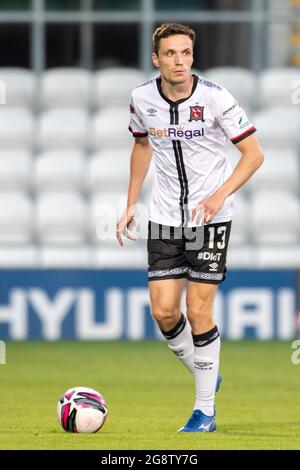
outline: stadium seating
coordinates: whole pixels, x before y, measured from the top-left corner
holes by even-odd
[[[260,245],[256,252],[256,262],[255,267],[264,268],[295,268],[299,268],[300,264],[300,249],[299,244],[293,244],[289,246],[276,246],[276,250],[275,248],[266,244],[266,245]]]
[[[249,227],[250,219],[249,221],[250,210],[250,206],[248,200],[241,194],[237,197],[235,197],[234,206],[234,219],[232,224],[231,237],[231,244],[236,245],[242,246],[248,242],[249,234]]]
[[[95,150],[124,149],[129,149],[133,142],[133,139],[128,130],[129,120],[129,115],[128,106],[126,107],[113,107],[105,109],[96,114],[92,120],[91,127],[91,145]]]
[[[40,260],[39,251],[36,245],[11,246],[2,244],[1,241],[0,252],[0,268],[29,268],[40,267]]]
[[[0,243],[8,245],[27,243],[31,241],[33,228],[33,208],[31,200],[26,193],[18,192],[0,192]]]
[[[127,190],[129,177],[130,155],[130,151],[119,149],[121,150],[108,150],[96,153],[89,159],[87,174],[87,185],[92,192],[111,190]]]
[[[10,149],[31,150],[32,148],[34,136],[34,119],[32,113],[24,108],[12,108],[4,109],[0,107],[0,150],[5,149]]]
[[[252,222],[251,229],[253,233],[254,241],[259,244],[285,245],[296,243],[299,239],[300,215],[300,204],[299,199],[296,195],[289,191],[278,190],[271,191],[263,190],[255,193],[252,197],[250,220]]]
[[[90,246],[86,245],[79,245],[74,248],[69,246],[64,246],[60,247],[48,245],[43,245],[40,250],[40,261],[41,267],[46,268],[87,268],[91,266],[94,259],[92,250]]]
[[[252,245],[245,245],[237,246],[231,243],[228,249],[227,261],[227,265],[231,268],[232,267],[245,268],[249,269],[258,267],[258,252],[257,248]],[[232,228],[234,228],[235,223]]]
[[[41,106],[45,108],[79,108],[86,109],[90,106],[91,92],[91,86],[92,76],[90,72],[84,69],[68,68],[58,68],[45,71],[41,79],[41,89],[40,93],[41,101]]]
[[[52,150],[41,154],[35,159],[34,168],[34,182],[35,186],[38,191],[51,191],[70,190],[79,191],[84,188],[85,178],[84,180],[85,168],[84,154],[81,152],[76,150],[72,151],[64,150]]]
[[[6,107],[26,108],[30,109],[34,105],[36,94],[36,88],[37,80],[34,73],[30,70],[26,69],[10,67],[2,67],[0,70],[0,81],[5,84],[6,92],[6,98],[5,103]]]
[[[125,67],[121,68],[109,68],[96,72],[94,80],[94,85],[93,96],[97,107],[102,108],[120,107],[125,106],[128,110],[130,96],[132,89],[146,80],[146,74],[140,70]]]
[[[37,135],[37,145],[41,150],[60,149],[85,150],[88,143],[88,114],[84,111],[80,109],[52,109],[43,113],[40,118]]]
[[[36,209],[36,221],[37,237],[41,243],[62,245],[73,244],[79,244],[84,242],[86,237],[87,215],[87,210],[85,202],[78,192],[46,192],[38,195]]]
[[[99,248],[95,250],[94,255],[94,263],[95,267],[102,268],[133,268],[131,269],[140,268],[145,269],[145,266],[147,266],[147,252],[146,247],[140,247],[136,248],[125,246],[121,247],[115,246],[117,247],[105,248]],[[130,243],[133,244],[133,242],[125,242],[126,245]]]
[[[299,68],[287,67],[276,67],[263,70],[259,77],[260,94],[261,106],[263,109],[267,107],[285,107],[294,106],[300,103],[294,101],[297,95],[299,101],[300,75]],[[294,92],[298,89],[298,94]]]
[[[31,188],[32,181],[31,173],[32,167],[31,153],[23,150],[0,150],[0,191],[25,191]]]
[[[271,149],[265,148],[264,151],[265,158],[264,163],[253,179],[249,179],[248,188],[250,191],[262,190],[266,188],[275,190],[279,188],[283,190],[292,190],[296,191],[298,189],[299,181],[299,160],[297,152],[291,148],[283,149]]]
[[[285,149],[289,148],[298,150],[300,139],[299,127],[300,125],[300,110],[295,106],[294,108],[284,107],[279,107],[269,108],[258,113],[254,116],[253,120],[258,131],[257,135],[263,148],[276,149]]]

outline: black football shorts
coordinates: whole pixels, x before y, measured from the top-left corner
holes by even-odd
[[[186,278],[191,281],[197,282],[218,284],[225,280],[226,266],[226,258],[231,226],[231,221],[209,224],[202,226],[190,228],[184,227],[171,227],[153,222],[149,220],[147,245],[148,253],[148,281],[168,279]]]

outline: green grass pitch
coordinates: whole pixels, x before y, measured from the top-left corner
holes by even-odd
[[[300,367],[291,363],[292,345],[287,342],[222,342],[221,372],[223,376],[222,388],[217,397],[217,421],[218,429],[216,433],[176,434],[177,430],[189,417],[194,401],[194,386],[192,377],[162,342],[65,342],[49,343],[43,342],[7,343],[7,364],[0,367],[0,449],[132,449],[192,450],[211,449],[300,449]],[[59,426],[56,416],[56,404],[62,393],[71,387],[81,385],[98,389],[105,397],[108,403],[108,418],[102,430],[96,434],[84,435],[66,433]]]

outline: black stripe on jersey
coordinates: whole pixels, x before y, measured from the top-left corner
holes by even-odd
[[[148,136],[148,132],[140,133],[141,132],[136,132],[132,130],[131,126],[128,127],[128,128],[131,133],[132,133],[133,137],[137,137],[139,138],[146,137]]]
[[[182,226],[184,226],[185,222],[188,222],[188,206],[187,208],[189,190],[188,186],[188,182],[186,174],[181,143],[180,140],[172,140],[172,143],[176,161],[176,165],[178,174],[181,191],[179,204],[181,209],[181,216]],[[170,124],[179,124],[179,118],[178,105],[173,103],[170,107]]]
[[[175,124],[179,124],[179,116],[178,109],[178,105],[176,105],[176,107],[174,109],[175,120]]]
[[[177,145],[179,153],[179,156],[182,163],[182,170],[184,182],[185,190],[184,198],[183,199],[184,204],[185,218],[187,224],[188,222],[189,217],[188,206],[188,200],[189,190],[188,181],[185,168],[184,162],[182,149],[181,142],[180,140],[177,140]]]
[[[178,151],[177,146],[177,142],[179,141],[173,140],[172,139],[173,148],[175,156],[176,164],[178,175],[181,191],[180,196],[180,200],[179,202],[181,210],[181,215],[182,227],[184,224],[185,219],[184,214],[184,205],[185,187],[183,179],[182,166],[182,165]]]
[[[169,109],[170,117],[170,123],[171,125],[175,124],[175,120],[174,109],[171,105]]]
[[[189,193],[188,182],[185,169],[181,144],[180,140],[172,140],[173,148],[175,156],[177,169],[178,173],[181,190],[180,199],[181,214],[182,226],[188,222],[189,215],[188,210],[188,197]]]
[[[240,142],[246,138],[251,135],[255,132],[256,132],[256,129],[253,125],[253,127],[236,137],[231,139],[231,142],[234,144],[236,144]]]
[[[178,106],[177,104],[173,104],[172,106],[171,104],[169,109],[170,115],[170,124],[179,124],[179,117],[178,110]]]

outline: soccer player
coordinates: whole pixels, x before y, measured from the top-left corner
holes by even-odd
[[[213,303],[218,285],[225,279],[227,250],[233,213],[233,195],[253,174],[263,162],[262,151],[254,135],[255,129],[234,97],[221,85],[191,74],[195,33],[189,27],[172,23],[160,25],[153,34],[153,64],[160,70],[160,76],[142,84],[133,90],[130,105],[130,129],[135,139],[131,160],[127,207],[117,224],[116,233],[119,244],[123,246],[123,237],[134,239],[128,228],[135,218],[135,208],[153,153],[154,165],[154,181],[149,209],[148,242],[148,276],[152,314],[167,341],[170,348],[194,376],[196,388],[196,398],[192,414],[180,432],[212,432],[216,430],[214,394],[220,386],[221,378],[218,374],[220,349],[220,338],[218,329],[213,320]],[[236,168],[232,171],[225,149],[227,138],[239,149],[241,156]],[[180,311],[182,291],[187,282],[187,319]]]

